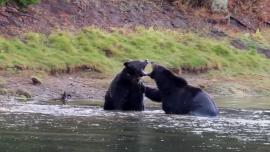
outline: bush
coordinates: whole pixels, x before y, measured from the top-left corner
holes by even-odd
[[[0,5],[4,5],[8,0],[0,0]]]
[[[35,4],[40,0],[14,0],[19,6],[23,6],[23,7],[27,6],[31,4]]]
[[[8,3],[15,3],[17,5],[21,7],[25,7],[32,4],[37,4],[35,3],[39,2],[39,0],[0,0],[0,5],[4,5]]]
[[[205,7],[203,6],[207,7],[211,6],[212,0],[175,0],[171,1],[179,5],[187,5],[193,7]]]

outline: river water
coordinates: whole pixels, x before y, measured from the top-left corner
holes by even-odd
[[[0,151],[3,152],[153,152],[224,152],[236,151],[253,152],[270,152],[270,98],[262,97],[255,98],[216,98],[217,104],[220,108],[220,115],[215,118],[196,117],[181,115],[167,115],[161,110],[160,105],[146,102],[146,110],[142,112],[109,112],[102,109],[100,102],[86,101],[70,101],[66,106],[57,101],[43,102],[30,101],[26,102],[11,101],[11,102],[0,101]]]

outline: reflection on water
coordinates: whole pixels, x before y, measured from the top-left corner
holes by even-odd
[[[172,152],[176,151],[191,152],[217,152],[239,151],[254,152],[265,152],[270,151],[270,100],[262,100],[256,97],[256,100],[239,101],[240,103],[235,105],[237,99],[218,99],[218,104],[221,108],[220,116],[216,118],[209,118],[175,115],[165,115],[159,106],[148,106],[147,110],[143,112],[113,112],[103,111],[101,107],[91,102],[88,106],[84,100],[83,103],[74,101],[67,105],[59,105],[47,104],[35,102],[22,103],[18,102],[0,103],[0,146],[1,152],[36,152],[40,151],[47,152],[68,152],[72,151],[77,152],[117,152],[121,151],[132,152],[146,152],[150,151],[161,152]],[[257,105],[256,107],[247,105]],[[252,104],[255,102],[259,104]]]

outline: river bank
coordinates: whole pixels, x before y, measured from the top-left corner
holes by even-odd
[[[61,99],[64,92],[71,96],[71,100],[84,99],[103,102],[104,95],[114,75],[106,75],[94,72],[80,72],[69,74],[50,75],[45,73],[40,73],[29,71],[24,71],[16,73],[1,72],[1,78],[0,76],[1,83],[0,94],[1,92],[0,100],[3,101],[7,100],[8,101],[16,99],[23,101],[27,100],[46,101],[53,99]],[[229,97],[227,96],[236,97],[261,96],[270,96],[270,76],[254,75],[249,75],[225,76],[209,73],[211,74],[181,74],[181,76],[188,80],[190,84],[201,88],[207,92],[212,97]],[[155,86],[154,81],[146,77],[143,79],[146,85],[151,86]],[[41,84],[33,84],[32,77],[39,77]]]
[[[23,101],[28,99],[41,100],[60,99],[65,92],[69,96],[73,99],[86,99],[103,101],[104,95],[112,79],[121,69],[122,63],[128,60],[145,59],[159,63],[169,68],[184,77],[191,84],[199,87],[203,89],[213,97],[222,96],[234,96],[238,97],[251,96],[263,96],[270,95],[270,47],[268,41],[270,37],[264,32],[257,31],[256,33],[241,33],[234,35],[229,35],[221,31],[209,31],[200,33],[189,31],[174,30],[151,28],[137,27],[133,29],[121,28],[113,28],[109,31],[96,27],[83,28],[80,32],[59,31],[49,35],[45,35],[40,33],[25,33],[23,38],[8,38],[0,37],[0,93],[1,95],[0,100],[11,100],[15,98]],[[37,85],[33,85],[32,78],[41,78],[42,83]],[[146,78],[144,82],[148,85],[154,85],[153,81]]]
[[[270,68],[268,35],[259,31],[253,34],[244,34],[232,37],[233,36],[208,35],[214,31],[207,33],[201,33],[139,27],[132,30],[123,28],[115,29],[108,31],[94,27],[89,27],[78,33],[67,32],[63,31],[57,32],[48,36],[37,33],[26,33],[24,38],[20,39],[16,38],[9,39],[5,38],[0,38],[0,88],[1,100],[9,100],[15,97],[24,100],[29,98],[35,100],[41,100],[60,99],[64,92],[69,95],[74,99],[86,99],[102,101],[105,93],[112,79],[121,69],[122,63],[128,60],[145,59],[159,63],[169,68],[184,77],[191,84],[199,87],[205,90],[213,97],[220,96],[234,96],[238,97],[249,96],[265,96],[270,94]],[[154,85],[153,81],[148,78],[144,78],[147,85]],[[33,85],[32,78],[41,80],[40,84]]]

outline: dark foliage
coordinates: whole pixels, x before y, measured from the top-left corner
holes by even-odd
[[[12,3],[17,5],[21,7],[25,7],[31,4],[37,4],[35,3],[39,2],[39,0],[0,0],[0,5],[5,5],[9,3]]]

